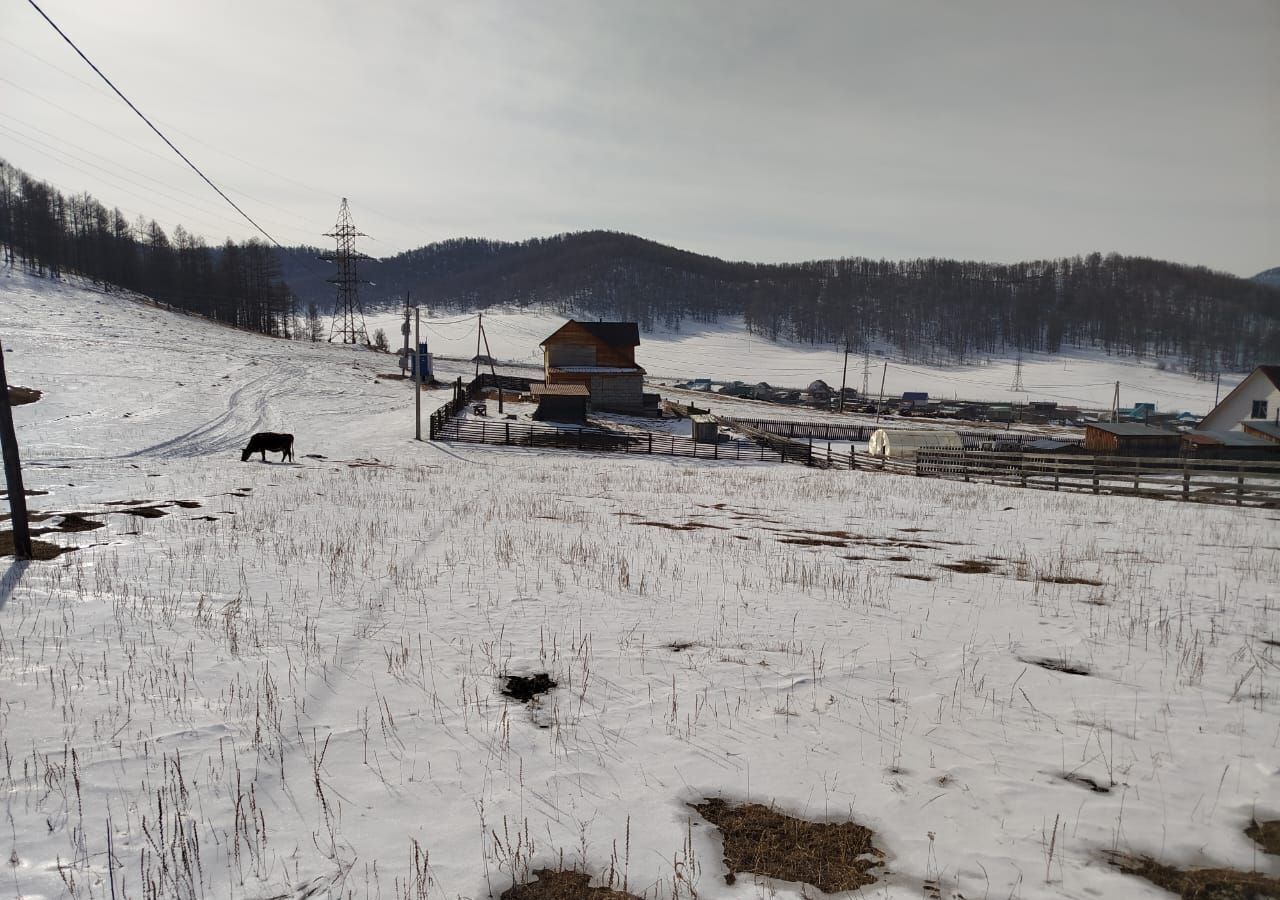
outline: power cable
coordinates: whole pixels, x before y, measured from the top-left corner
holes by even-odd
[[[282,245],[260,226],[232,200],[160,131],[110,80],[79,48],[39,6],[34,0],[27,1],[64,40],[135,113],[204,181],[258,231],[277,247],[283,249]]]

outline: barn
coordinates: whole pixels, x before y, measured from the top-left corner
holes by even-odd
[[[1085,428],[1084,448],[1087,452],[1133,456],[1177,456],[1180,449],[1180,433],[1139,423],[1088,423]]]
[[[643,382],[645,370],[635,363],[635,349],[639,344],[638,324],[631,322],[581,322],[570,320],[541,342],[544,354],[544,376],[546,385],[581,385],[588,390],[590,407],[594,410],[619,412],[639,415],[644,412]]]
[[[538,405],[532,417],[538,421],[583,422],[586,418],[586,409],[589,396],[588,388],[580,384],[534,384],[530,386],[529,392]]]
[[[963,444],[957,432],[944,429],[876,429],[869,439],[868,452],[872,455],[882,456],[891,459],[914,459],[917,450],[926,448],[963,449]]]

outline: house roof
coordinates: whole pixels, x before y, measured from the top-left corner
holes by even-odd
[[[539,398],[543,396],[579,397],[589,397],[590,393],[586,385],[576,384],[531,384],[529,391],[534,398]]]
[[[1256,447],[1270,449],[1275,445],[1265,439],[1236,431],[1206,431],[1196,430],[1186,434],[1185,438],[1189,443],[1205,446],[1217,446],[1247,448]]]
[[[1258,365],[1257,370],[1270,380],[1273,386],[1280,389],[1280,365]]]
[[[635,347],[640,345],[638,324],[633,322],[582,322],[570,320],[541,342],[544,346],[572,324],[585,330],[604,345],[619,347]]]
[[[1087,428],[1094,428],[1117,436],[1134,437],[1156,437],[1173,438],[1178,437],[1176,433],[1168,430],[1139,423],[1102,423],[1088,423]]]
[[[1280,389],[1280,365],[1274,364],[1259,365],[1234,388],[1204,417],[1203,422],[1211,424],[1216,420],[1218,411],[1225,408],[1229,402],[1238,392],[1242,391],[1255,374],[1260,374],[1276,389]]]
[[[648,374],[643,368],[638,366],[625,367],[611,366],[587,366],[564,366],[552,367],[548,370],[553,373],[574,374],[611,374],[640,375]]]
[[[1256,432],[1269,438],[1274,441],[1280,440],[1280,423],[1272,421],[1260,420],[1246,420],[1241,424],[1246,432]]]

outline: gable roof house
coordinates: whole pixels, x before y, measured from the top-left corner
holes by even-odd
[[[1199,424],[1198,430],[1207,432],[1218,431],[1240,431],[1251,423],[1280,421],[1280,365],[1260,365],[1228,394]]]
[[[638,325],[633,322],[579,322],[571,319],[543,341],[545,384],[550,385],[582,385],[588,390],[590,407],[595,410],[640,414],[644,411],[643,379],[646,371],[635,363],[635,348],[640,344]]]

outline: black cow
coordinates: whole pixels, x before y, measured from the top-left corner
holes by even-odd
[[[247,447],[242,451],[242,462],[247,461],[253,452],[261,452],[263,462],[266,462],[266,452],[281,452],[281,462],[286,460],[293,461],[293,434],[262,432],[253,435]]]

